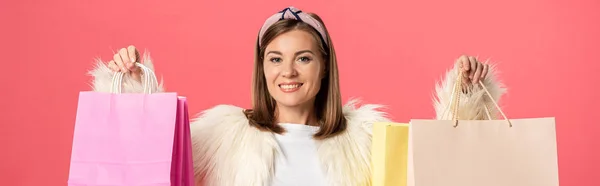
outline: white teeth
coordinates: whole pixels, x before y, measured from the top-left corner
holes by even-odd
[[[292,84],[290,85],[280,85],[281,88],[286,89],[292,89],[297,88],[302,84]]]

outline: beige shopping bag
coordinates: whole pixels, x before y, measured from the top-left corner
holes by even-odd
[[[415,119],[411,120],[409,130],[409,139],[407,180],[408,186],[559,186],[555,122],[555,118],[506,119],[506,115],[502,112],[496,102],[492,100],[504,118],[504,120],[461,120],[453,116],[451,120],[431,120]],[[458,96],[454,96],[453,100],[458,100]],[[458,106],[454,106],[455,114]],[[481,82],[479,83],[487,91]],[[453,101],[455,105],[459,101]]]

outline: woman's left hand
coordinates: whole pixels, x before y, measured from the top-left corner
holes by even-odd
[[[457,59],[457,62],[459,66],[459,70],[461,70],[463,74],[462,81],[464,86],[465,85],[473,84],[477,84],[480,82],[478,81],[483,81],[488,73],[489,64],[484,64],[480,62],[474,57],[472,56],[463,55]]]

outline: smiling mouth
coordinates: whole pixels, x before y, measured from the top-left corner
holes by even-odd
[[[300,87],[304,84],[302,83],[287,83],[285,84],[280,84],[278,85],[282,91],[288,93],[290,92],[294,92],[300,89]]]

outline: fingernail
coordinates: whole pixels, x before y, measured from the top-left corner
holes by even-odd
[[[135,62],[136,62],[135,59],[136,58],[132,58],[130,59],[132,63]]]

